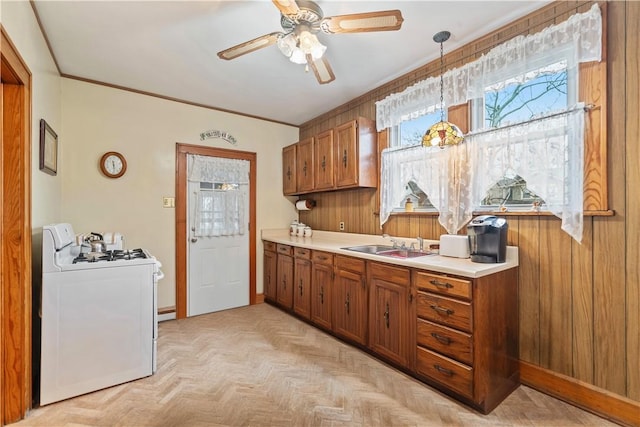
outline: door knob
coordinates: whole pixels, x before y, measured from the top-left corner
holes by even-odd
[[[192,238],[191,239],[192,244],[193,243],[197,242],[198,239],[194,237]]]

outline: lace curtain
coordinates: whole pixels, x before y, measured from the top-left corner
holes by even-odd
[[[192,155],[188,155],[188,181],[202,183],[199,190],[195,192],[192,213],[194,232],[194,236],[199,237],[244,235],[247,222],[245,218],[245,205],[249,180],[249,171],[250,163],[245,160],[232,159]]]
[[[443,150],[436,147],[417,147],[384,150],[382,155],[381,178],[381,199],[380,216],[381,226],[387,221],[394,207],[402,206],[405,193],[404,189],[409,182],[413,181],[428,195],[429,199],[436,209],[440,212],[439,221],[449,233],[454,234],[471,218],[472,207],[468,206],[471,186],[470,171],[467,163],[468,157],[466,144],[453,146]]]
[[[540,74],[546,72],[542,67],[555,57],[568,60],[567,68],[570,72],[579,62],[597,61],[601,59],[602,22],[599,6],[595,4],[588,12],[573,15],[567,20],[559,24],[548,27],[540,32],[529,36],[518,36],[496,47],[477,60],[458,68],[447,71],[443,76],[444,86],[443,103],[448,106],[462,104],[473,99],[482,98],[486,88],[510,77],[518,75],[526,76],[527,80],[535,78]],[[436,107],[440,108],[440,76],[425,79],[397,94],[390,95],[383,100],[376,102],[376,122],[378,131],[397,125],[404,121],[413,119],[432,112]],[[530,71],[539,70],[537,75]]]
[[[572,111],[541,118],[526,123],[468,135],[464,144],[440,149],[436,147],[416,147],[384,150],[382,154],[380,226],[388,220],[394,207],[401,206],[406,184],[412,180],[428,195],[431,202],[440,213],[439,222],[450,234],[454,234],[471,219],[474,208],[480,205],[488,190],[510,169],[526,180],[528,188],[545,200],[547,209],[562,220],[561,228],[579,242],[582,238],[583,218],[584,107],[580,106]]]
[[[583,197],[584,141],[585,115],[584,107],[581,105],[571,111],[500,129],[468,135],[466,141],[468,168],[473,178],[467,206],[472,210],[474,206],[479,206],[490,188],[510,170],[521,176],[527,183],[527,187],[543,199],[547,210],[562,219],[561,228],[577,241],[581,243],[583,228]],[[471,219],[471,211],[465,213],[467,218]]]

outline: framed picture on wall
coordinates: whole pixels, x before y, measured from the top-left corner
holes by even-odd
[[[39,161],[40,159],[39,167],[42,171],[51,175],[57,175],[58,138],[57,135],[44,119],[40,119],[40,152]]]

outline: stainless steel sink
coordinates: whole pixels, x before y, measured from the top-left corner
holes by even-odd
[[[391,250],[378,252],[375,254],[379,255],[397,258],[412,258],[430,255],[433,255],[433,253],[426,251],[415,250],[407,249],[393,249]]]
[[[385,251],[394,250],[393,246],[383,245],[362,245],[360,246],[355,246],[342,248],[342,249],[349,250],[362,253],[375,254]]]
[[[393,246],[381,245],[360,245],[362,246],[344,247],[343,249],[357,252],[377,255],[398,258],[413,258],[422,256],[433,255],[431,252],[412,249],[393,248]]]

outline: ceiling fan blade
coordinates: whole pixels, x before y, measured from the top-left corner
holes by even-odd
[[[224,50],[217,53],[218,57],[222,59],[229,60],[274,44],[278,41],[278,36],[283,33],[277,32],[273,32],[243,43]]]
[[[325,18],[321,22],[320,27],[324,33],[350,33],[400,30],[403,20],[400,10],[383,11],[334,16]]]
[[[307,62],[312,69],[317,79],[320,84],[326,84],[331,82],[331,81],[335,80],[335,76],[328,61],[323,57],[319,59],[314,61],[311,55],[307,55]]]
[[[298,14],[300,10],[295,0],[272,0],[273,2],[283,15],[288,16],[292,16]]]

